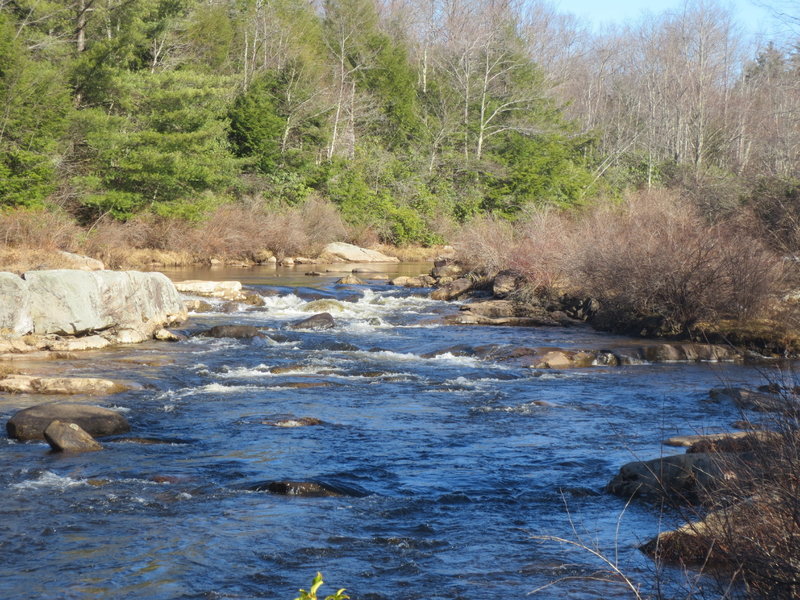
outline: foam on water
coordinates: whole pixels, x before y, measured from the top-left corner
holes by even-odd
[[[50,471],[43,471],[38,478],[25,481],[13,484],[9,487],[18,490],[51,489],[62,491],[74,487],[89,485],[86,479],[77,479],[67,476],[60,476]]]

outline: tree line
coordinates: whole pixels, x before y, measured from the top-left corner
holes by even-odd
[[[625,189],[674,185],[695,194],[710,215],[728,212],[755,198],[769,198],[773,204],[797,200],[800,171],[800,55],[792,35],[759,48],[748,47],[728,12],[713,2],[697,2],[678,13],[667,13],[607,32],[593,33],[577,20],[538,2],[455,0],[0,0],[0,205],[64,210],[89,227],[100,218],[130,219],[142,214],[198,221],[225,202],[279,208],[321,199],[334,203],[349,225],[372,230],[383,240],[398,243],[436,243],[449,225],[489,213],[513,220],[533,205],[581,207],[600,197],[619,197]]]

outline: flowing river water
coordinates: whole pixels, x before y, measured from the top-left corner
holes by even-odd
[[[535,539],[550,534],[595,545],[647,590],[653,580],[653,566],[636,548],[676,517],[642,501],[629,504],[602,489],[623,463],[681,451],[660,445],[670,435],[726,430],[740,415],[735,406],[707,401],[710,387],[764,383],[759,368],[730,363],[643,364],[568,370],[536,370],[516,361],[491,358],[516,347],[604,348],[631,342],[584,328],[515,328],[441,325],[441,317],[459,310],[455,304],[430,300],[424,291],[380,285],[339,286],[335,276],[303,277],[301,268],[294,272],[254,269],[167,272],[172,278],[238,279],[265,297],[265,307],[195,314],[180,330],[190,334],[218,324],[247,324],[264,328],[267,338],[246,340],[193,337],[176,344],[156,342],[83,354],[77,359],[25,365],[19,368],[127,380],[137,388],[95,402],[123,411],[139,441],[105,440],[103,452],[74,455],[50,454],[46,444],[0,441],[0,598],[292,599],[321,569],[328,594],[343,586],[355,599],[516,599],[545,584],[564,579],[532,597],[593,599],[626,596],[624,587],[590,578],[603,566],[586,551]],[[276,495],[249,489],[273,480],[315,481],[346,491],[348,496],[311,498]],[[336,328],[325,331],[290,331],[285,325],[324,310],[335,316]],[[18,408],[51,399],[21,395],[0,398],[0,414],[5,422]],[[299,417],[321,418],[322,426],[276,428],[264,422]],[[490,344],[500,351],[488,354],[470,349]]]

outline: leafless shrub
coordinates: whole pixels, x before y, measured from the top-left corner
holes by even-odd
[[[104,219],[96,223],[86,235],[83,250],[102,259],[111,265],[124,264],[134,250],[153,250],[193,257],[196,262],[216,258],[224,260],[253,260],[261,250],[269,250],[280,257],[304,254],[316,255],[328,242],[344,238],[346,233],[342,220],[333,205],[312,198],[303,205],[286,209],[268,209],[261,203],[253,202],[221,205],[200,223],[192,223],[181,219],[160,217],[152,215],[141,215],[125,223],[121,223],[112,219]]]
[[[67,214],[57,210],[35,210],[17,209],[0,213],[0,243],[5,247],[47,249],[59,249],[70,250],[75,248],[81,230]]]
[[[667,192],[652,192],[635,195],[619,207],[609,206],[596,210],[582,222],[575,235],[572,279],[582,285],[588,293],[609,305],[640,315],[658,315],[664,319],[667,329],[676,333],[687,330],[700,320],[715,319],[723,316],[748,317],[763,306],[779,277],[780,261],[756,240],[739,229],[723,223],[710,225],[695,212],[690,204]]]
[[[453,244],[456,251],[456,260],[470,269],[481,274],[491,276],[503,269],[507,268],[514,249],[514,230],[512,224],[505,220],[488,216],[477,217],[463,227],[458,237]]]

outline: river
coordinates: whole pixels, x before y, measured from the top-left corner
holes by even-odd
[[[582,328],[515,328],[441,325],[441,317],[457,310],[456,304],[429,300],[423,291],[380,285],[339,287],[334,273],[308,278],[297,270],[231,269],[167,272],[172,278],[239,279],[265,297],[265,307],[193,315],[180,330],[189,335],[218,324],[247,324],[265,328],[266,339],[242,340],[193,337],[179,343],[153,342],[101,351],[27,368],[134,381],[138,387],[101,402],[125,413],[134,435],[150,441],[104,441],[105,451],[75,455],[50,454],[46,444],[0,441],[0,598],[292,599],[322,570],[327,594],[345,586],[353,599],[515,599],[554,580],[565,580],[531,597],[595,599],[626,596],[624,587],[590,578],[603,566],[586,551],[535,539],[545,534],[596,545],[646,591],[653,586],[653,564],[635,548],[677,518],[654,505],[604,494],[603,487],[623,463],[681,451],[660,444],[671,435],[726,430],[740,416],[735,406],[708,402],[708,389],[722,385],[763,383],[761,369],[730,363],[647,364],[567,370],[535,370],[512,360],[495,360],[468,349],[479,345],[602,348],[631,341]],[[271,480],[317,481],[353,492],[336,498],[287,497],[247,489]],[[327,331],[289,331],[284,325],[322,310],[335,316],[337,327]],[[49,398],[7,395],[0,402],[4,422],[18,409]],[[320,426],[280,428],[264,422],[303,417],[322,419]],[[403,266],[404,273],[418,274],[420,266]]]

